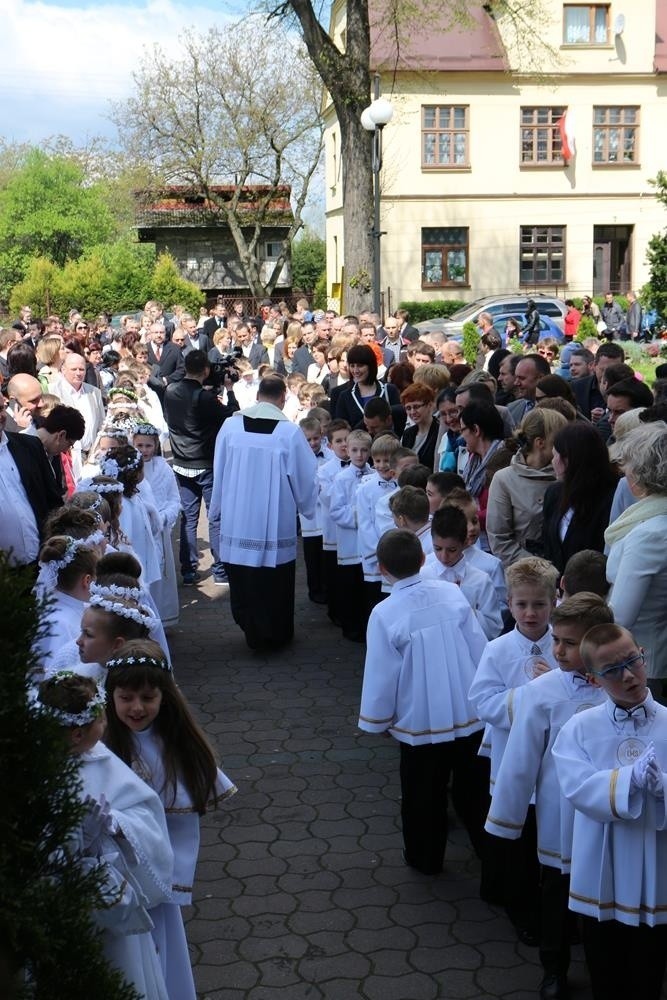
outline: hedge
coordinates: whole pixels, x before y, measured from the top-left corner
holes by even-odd
[[[458,300],[431,300],[425,302],[409,301],[399,302],[399,308],[407,310],[412,324],[438,317],[448,317],[453,313],[468,303]]]

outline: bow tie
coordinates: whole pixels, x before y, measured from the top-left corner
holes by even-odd
[[[350,460],[340,460],[340,464],[342,468],[347,468],[350,464]]]
[[[647,720],[648,716],[646,705],[642,704],[629,709],[615,704],[613,714],[614,721],[620,722],[624,722],[630,719],[636,722],[643,722]]]
[[[393,486],[395,481],[391,480],[384,480],[380,479],[378,483],[379,486],[384,488],[388,488]]]
[[[578,687],[589,686],[589,682],[587,678],[583,675],[576,672],[573,672],[569,675],[571,678],[573,686]]]
[[[324,457],[324,453],[321,451],[318,452],[314,455],[318,458],[322,458]]]

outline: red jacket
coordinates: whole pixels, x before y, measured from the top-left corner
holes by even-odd
[[[564,318],[564,334],[567,339],[572,339],[576,334],[581,318],[581,313],[575,308],[570,308]]]

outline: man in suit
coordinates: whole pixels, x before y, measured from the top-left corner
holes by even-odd
[[[212,349],[213,345],[212,340],[203,330],[198,330],[196,320],[189,314],[184,314],[181,318],[180,327],[185,331],[185,342],[183,350],[183,356],[193,350],[202,350],[208,357],[208,352]]]
[[[38,380],[32,376],[25,373],[20,373],[13,376],[9,381],[6,388],[6,393],[8,401],[7,430],[34,432],[33,420],[39,418],[43,405],[43,396],[42,387]]]
[[[315,325],[311,322],[303,323],[302,330],[302,343],[295,353],[293,360],[293,372],[297,372],[307,376],[307,372],[310,365],[314,363],[314,358],[310,349],[313,344],[318,340],[318,334]]]
[[[72,450],[73,469],[75,478],[79,478],[84,461],[104,423],[105,412],[101,393],[99,389],[85,382],[86,362],[82,356],[74,353],[68,353],[63,362],[60,376],[54,385],[54,391],[65,405],[72,406],[80,412],[85,421],[85,433],[82,440]]]
[[[148,380],[148,385],[155,390],[162,402],[166,386],[172,382],[179,381],[184,377],[185,370],[183,352],[178,346],[170,342],[165,342],[165,331],[162,324],[152,324],[149,330],[148,362],[151,366],[152,370]]]
[[[0,550],[12,554],[8,557],[13,565],[36,564],[41,543],[43,525],[49,512],[62,506],[62,499],[54,475],[41,442],[35,436],[6,432],[6,402],[0,395],[0,511]]]
[[[408,311],[404,309],[396,309],[395,316],[399,323],[399,332],[404,341],[412,342],[419,339],[419,331],[413,326],[409,324],[410,317]]]
[[[247,358],[251,366],[255,371],[262,364],[269,364],[268,352],[261,342],[253,342],[251,330],[249,325],[244,323],[236,326],[233,334],[235,347],[241,349],[243,357]]]
[[[570,384],[575,397],[578,410],[587,418],[597,424],[602,419],[606,406],[606,402],[599,388],[599,379],[607,366],[625,362],[625,353],[619,343],[609,342],[600,345],[595,355],[593,373],[577,378],[573,378]]]
[[[507,406],[515,425],[519,426],[524,416],[535,406],[536,386],[540,379],[551,373],[551,369],[547,360],[538,354],[528,354],[521,359],[517,365],[515,372],[514,389],[516,399]]]
[[[206,320],[202,327],[202,333],[208,337],[212,343],[214,336],[218,329],[223,328],[227,326],[227,311],[223,302],[218,301],[213,310],[213,315]]]

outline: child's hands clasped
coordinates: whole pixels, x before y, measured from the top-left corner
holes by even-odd
[[[89,844],[104,834],[111,836],[119,832],[119,827],[111,812],[110,804],[102,792],[99,801],[88,795],[84,801],[89,810],[82,823],[84,840]]]
[[[646,788],[652,794],[658,797],[664,797],[664,788],[661,769],[655,755],[655,748],[653,743],[649,743],[642,755],[636,760],[632,767],[631,786],[638,788]]]

